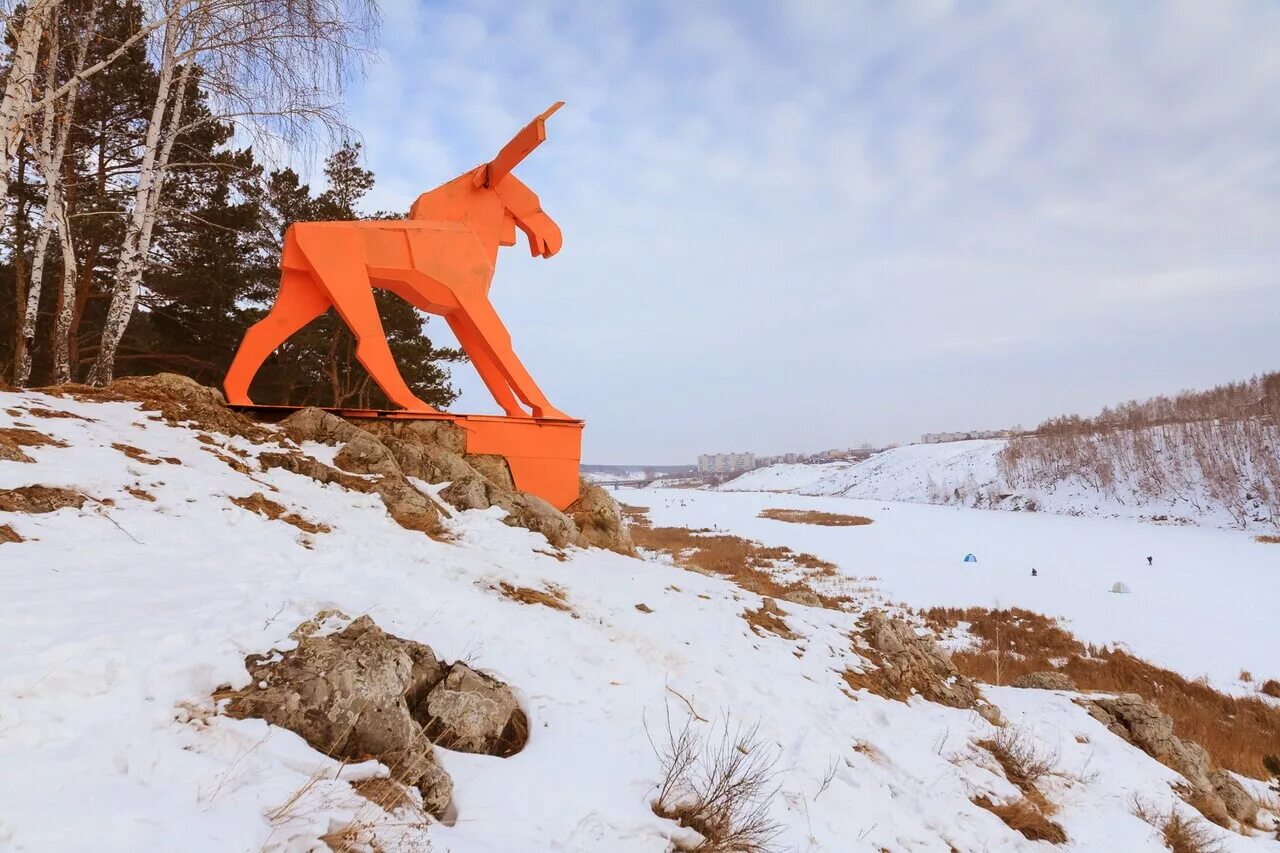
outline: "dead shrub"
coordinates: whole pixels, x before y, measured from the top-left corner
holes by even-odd
[[[1011,829],[1034,841],[1045,841],[1056,844],[1066,843],[1068,839],[1062,826],[1046,817],[1037,806],[1026,798],[1021,798],[1010,804],[996,804],[984,795],[971,799],[974,804],[996,815]]]
[[[242,508],[260,515],[272,520],[281,520],[307,533],[326,533],[331,531],[330,527],[322,523],[312,522],[295,513],[288,511],[286,507],[265,497],[261,492],[256,492],[249,496],[237,498],[230,498],[231,502]]]
[[[7,543],[17,543],[25,541],[10,525],[0,525],[0,544]]]
[[[1267,544],[1280,544],[1280,535],[1275,535],[1265,534],[1256,536],[1256,542]]]
[[[388,813],[392,813],[403,807],[415,805],[413,798],[409,795],[407,786],[393,779],[386,777],[375,777],[348,782],[353,790],[362,797]]]
[[[769,817],[769,805],[779,788],[773,784],[778,753],[760,739],[757,726],[736,725],[727,717],[709,737],[694,729],[695,719],[689,716],[678,730],[673,725],[668,706],[665,735],[658,744],[645,726],[662,771],[657,797],[651,805],[655,814],[698,832],[704,840],[694,846],[677,847],[692,853],[765,853],[777,849],[774,844],[783,827]]]
[[[1172,853],[1219,853],[1223,849],[1220,843],[1213,837],[1213,833],[1208,824],[1182,815],[1174,809],[1164,813],[1135,796],[1131,805],[1131,812],[1137,817],[1159,831],[1163,840]]]
[[[1038,790],[1034,794],[1036,782],[1053,771],[1057,765],[1060,757],[1057,752],[1040,746],[1026,731],[1016,726],[1006,726],[998,731],[995,738],[979,741],[978,745],[990,752],[1000,765],[1009,781],[1016,785],[1028,797],[1038,796]]]
[[[48,436],[35,430],[18,427],[0,427],[0,461],[7,461],[31,463],[36,460],[24,452],[23,447],[49,446],[59,448],[63,448],[68,446],[64,441]]]
[[[873,519],[864,516],[848,515],[810,510],[773,508],[768,508],[761,511],[756,517],[787,522],[823,526],[863,526],[873,523]]]
[[[548,607],[554,610],[568,612],[572,611],[566,600],[564,591],[558,587],[552,586],[545,590],[538,590],[526,587],[515,586],[504,581],[499,583],[499,589],[504,596],[512,600],[525,604],[536,604]]]
[[[1070,677],[1080,690],[1114,693],[1135,693],[1154,703],[1174,720],[1175,735],[1204,746],[1215,765],[1255,778],[1267,779],[1262,762],[1264,755],[1280,753],[1280,708],[1257,696],[1232,696],[1219,692],[1203,681],[1191,680],[1115,648],[1086,646],[1049,617],[1017,609],[1003,610],[934,608],[921,614],[932,627],[943,630],[968,622],[970,634],[979,641],[977,647],[953,652],[951,658],[959,672],[979,682],[1005,684],[1036,671],[1058,671]]]

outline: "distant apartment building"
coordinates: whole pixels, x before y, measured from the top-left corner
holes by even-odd
[[[921,436],[921,443],[927,444],[982,439],[990,439],[1009,438],[1015,436],[1015,430],[976,430],[964,432],[954,432],[926,433]]]
[[[723,453],[701,454],[698,458],[698,469],[700,473],[731,473],[750,470],[757,467],[756,454],[749,452],[743,453]]]

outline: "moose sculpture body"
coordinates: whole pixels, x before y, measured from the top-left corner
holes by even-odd
[[[510,171],[546,138],[545,120],[563,104],[559,101],[524,128],[492,160],[418,197],[407,220],[294,223],[286,233],[281,262],[281,281],[274,305],[266,316],[247,331],[223,384],[229,404],[250,405],[249,386],[266,358],[285,341],[332,306],[357,338],[356,357],[391,401],[412,413],[435,413],[435,409],[416,397],[403,379],[390,351],[373,296],[373,288],[387,289],[421,310],[444,317],[498,405],[510,417],[528,417],[517,399],[528,407],[535,419],[573,420],[550,404],[512,349],[510,335],[487,298],[500,246],[515,246],[517,226],[526,234],[533,256],[549,258],[562,247],[561,230],[542,209],[538,197]]]

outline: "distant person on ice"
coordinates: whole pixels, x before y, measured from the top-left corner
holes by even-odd
[[[1153,557],[1151,556],[1147,556],[1148,565],[1150,566],[1153,565]]]
[[[1036,577],[1037,575],[1037,570],[1034,568],[1032,568],[1030,573],[1032,577]]]

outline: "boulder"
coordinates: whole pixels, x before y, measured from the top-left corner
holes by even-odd
[[[490,488],[489,493],[491,504],[503,508],[508,513],[503,522],[510,526],[522,527],[543,535],[553,547],[561,548],[578,543],[578,531],[574,522],[543,499],[535,495],[521,492],[504,492]]]
[[[527,721],[512,691],[508,686],[461,663],[455,663],[444,678],[428,693],[425,704],[418,706],[418,717],[428,737],[442,747],[463,752],[508,756],[520,751],[527,738]]]
[[[85,495],[73,489],[35,485],[0,490],[0,511],[6,512],[38,514],[52,512],[65,508],[81,508],[87,499]]]
[[[249,686],[232,694],[226,713],[237,718],[257,717],[297,733],[316,749],[332,756],[358,761],[374,758],[386,764],[396,780],[420,788],[427,810],[438,817],[444,816],[452,795],[452,780],[437,763],[431,744],[412,715],[411,703],[421,700],[444,676],[444,668],[428,646],[386,634],[365,615],[340,632],[324,636],[303,636],[296,648],[277,656],[251,656],[245,661],[253,680]]]
[[[859,635],[869,648],[868,656],[877,667],[884,695],[904,700],[913,694],[918,694],[927,700],[958,708],[973,708],[983,700],[980,692],[972,681],[958,672],[947,653],[929,636],[920,636],[912,626],[900,619],[892,618],[879,611],[871,611],[861,619],[862,630]]]
[[[162,418],[170,424],[190,423],[203,430],[246,438],[256,443],[276,441],[275,433],[228,407],[221,392],[203,385],[188,377],[170,373],[148,376],[130,376],[115,380],[106,388],[78,385],[66,385],[44,390],[83,399],[136,401],[143,404],[144,408],[159,412]]]
[[[314,748],[333,757],[356,761],[375,759],[387,765],[394,779],[421,790],[426,810],[439,818],[447,815],[452,794],[452,780],[435,759],[435,747],[507,757],[521,751],[527,739],[528,721],[510,687],[461,663],[443,664],[429,646],[387,634],[365,615],[339,629],[347,618],[337,610],[323,610],[297,627],[290,635],[298,644],[291,651],[249,656],[245,661],[253,681],[246,687],[220,695],[229,699],[225,712],[236,718],[260,718],[299,734]]]
[[[516,488],[509,464],[505,458],[496,454],[466,454],[463,458],[468,465],[486,479],[500,489],[509,492],[515,492]]]
[[[608,549],[626,555],[635,556],[635,548],[619,505],[602,486],[582,480],[580,484],[580,497],[564,511],[574,522],[579,532],[580,544]]]
[[[1213,792],[1220,798],[1228,814],[1240,823],[1251,826],[1256,825],[1260,804],[1229,771],[1218,769],[1211,772],[1209,777]]]
[[[1013,681],[1010,686],[1017,688],[1022,688],[1067,691],[1077,691],[1077,687],[1072,679],[1064,673],[1055,671],[1038,671],[1023,676]]]
[[[482,509],[490,507],[489,492],[489,484],[479,474],[470,474],[454,480],[444,489],[439,494],[440,498],[450,505],[459,510]]]

